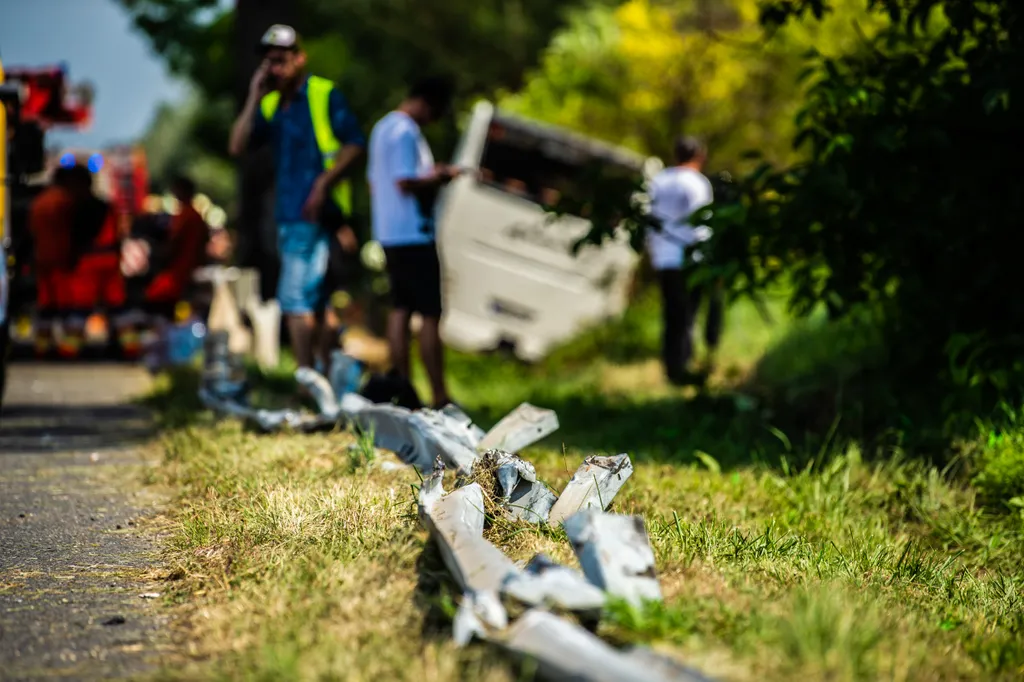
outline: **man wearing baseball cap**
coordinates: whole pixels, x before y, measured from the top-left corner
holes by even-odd
[[[265,32],[257,47],[264,60],[252,77],[248,97],[231,131],[229,150],[234,157],[243,154],[248,146],[268,138],[272,142],[276,166],[276,216],[281,266],[277,297],[287,324],[293,350],[299,367],[312,367],[318,322],[322,317],[327,298],[324,285],[332,238],[337,238],[345,251],[357,250],[357,240],[346,219],[351,210],[351,186],[344,177],[366,146],[366,138],[343,93],[331,81],[307,73],[306,56],[295,28],[277,23]]]

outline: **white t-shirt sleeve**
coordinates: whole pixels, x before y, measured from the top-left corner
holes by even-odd
[[[393,111],[378,121],[371,134],[367,171],[371,192],[371,222],[374,238],[384,247],[431,243],[434,238],[433,234],[423,230],[425,216],[417,199],[413,194],[404,192],[399,186],[402,181],[422,177],[430,172],[433,164],[429,149],[415,122],[401,112]]]

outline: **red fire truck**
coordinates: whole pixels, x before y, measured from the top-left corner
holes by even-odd
[[[45,134],[54,129],[83,130],[91,124],[93,92],[88,85],[71,86],[65,65],[31,68],[16,67],[6,69],[6,81],[19,89],[18,119],[10,123],[10,208],[9,263],[11,276],[8,314],[13,354],[37,353],[39,338],[36,311],[36,274],[34,270],[34,244],[28,221],[29,209],[34,199],[48,184],[54,170],[62,166],[78,165],[86,167],[93,175],[93,188],[97,197],[108,203],[116,218],[118,239],[128,234],[134,218],[142,212],[149,182],[144,151],[138,146],[120,146],[109,149],[66,149],[52,155],[45,152]],[[106,349],[109,345],[111,324],[106,310],[75,310],[76,315],[86,314],[81,331],[86,349],[90,347]]]

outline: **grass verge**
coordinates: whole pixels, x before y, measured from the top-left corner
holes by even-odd
[[[644,516],[654,549],[666,603],[641,610],[612,606],[601,630],[613,642],[646,642],[723,679],[936,680],[1017,680],[1024,671],[1024,524],[1019,514],[994,512],[977,502],[975,489],[935,466],[896,451],[866,452],[832,428],[796,436],[775,426],[773,407],[734,388],[767,366],[780,377],[846,370],[823,369],[829,349],[813,342],[821,321],[768,328],[748,308],[731,308],[722,371],[710,393],[698,395],[665,387],[655,360],[657,310],[647,298],[618,324],[584,336],[535,368],[492,357],[449,356],[454,395],[486,426],[524,399],[558,410],[563,427],[554,437],[525,453],[543,479],[558,491],[585,455],[629,451],[637,469],[612,509]],[[453,648],[448,620],[455,599],[440,561],[415,516],[416,473],[382,464],[393,459],[349,434],[261,436],[196,412],[188,375],[175,376],[157,403],[169,418],[162,475],[180,490],[176,538],[171,551],[177,595],[195,659],[187,669],[165,672],[167,679],[513,680],[522,672],[488,647]],[[540,550],[575,565],[561,530],[495,522],[487,536],[515,559],[527,559]],[[843,346],[845,358],[867,353],[871,343]]]

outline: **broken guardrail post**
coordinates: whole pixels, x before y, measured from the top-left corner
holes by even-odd
[[[556,431],[559,426],[557,414],[552,410],[540,408],[524,402],[504,417],[489,431],[484,435],[477,446],[480,451],[500,450],[516,453]]]
[[[224,331],[215,331],[208,335],[204,347],[204,368],[199,394],[200,401],[211,410],[253,423],[266,433],[288,428],[307,432],[336,426],[338,410],[336,403],[332,406],[333,392],[317,396],[317,391],[322,391],[326,380],[312,370],[298,370],[296,378],[302,383],[309,385],[320,406],[321,412],[334,410],[334,414],[322,414],[314,415],[288,409],[278,410],[256,409],[248,404],[248,383],[241,357],[231,353],[228,346],[228,334]]]
[[[448,569],[464,594],[453,624],[453,637],[457,646],[463,646],[476,637],[495,643],[516,654],[536,661],[542,675],[548,679],[584,682],[710,682],[705,676],[646,648],[618,651],[584,628],[543,609],[554,607],[574,612],[583,620],[599,615],[609,594],[637,605],[646,599],[662,599],[655,571],[655,563],[642,518],[602,512],[632,471],[628,456],[588,459],[578,474],[598,479],[590,485],[567,486],[571,501],[583,508],[562,521],[584,574],[559,565],[540,553],[522,570],[484,537],[484,491],[476,482],[446,494],[443,488],[444,459],[438,454],[431,474],[423,482],[418,495],[418,515],[436,543]],[[504,505],[510,502],[520,487],[538,485],[533,465],[508,452],[487,451],[480,461],[493,474]],[[499,594],[533,607],[511,625]]]
[[[483,454],[480,463],[488,469],[493,469],[496,480],[501,490],[500,504],[506,517],[512,520],[525,520],[535,523],[547,521],[551,509],[557,498],[549,488],[537,479],[536,471],[532,464],[517,455],[499,450],[489,450]]]
[[[419,513],[421,520],[436,542],[446,565],[463,592],[498,592],[508,574],[520,572],[518,568],[503,552],[482,536],[485,521],[483,489],[476,482],[445,494],[441,484],[444,468],[440,461],[433,474],[423,481],[419,495]]]
[[[443,407],[440,411],[451,423],[457,425],[466,431],[466,438],[473,448],[477,448],[484,437],[486,433],[480,427],[474,424],[471,417],[454,404],[449,403]]]
[[[456,645],[460,647],[464,646],[470,642],[475,635],[485,639],[490,631],[499,631],[505,629],[508,625],[508,615],[497,593],[492,591],[480,592],[471,591],[464,594],[460,605],[453,622],[453,639]]]
[[[472,423],[451,412],[428,410],[411,411],[405,408],[389,404],[377,404],[353,394],[342,395],[338,414],[365,431],[373,431],[375,446],[395,452],[402,460],[426,473],[430,472],[436,456],[442,455],[445,463],[456,468],[460,473],[468,475],[478,457],[475,447],[477,435]]]
[[[476,446],[479,441],[479,428],[475,427],[463,414],[427,409],[413,411],[410,419],[416,429],[423,433],[430,446],[429,456],[433,456],[440,452],[451,466],[455,467],[460,474],[469,475],[478,457]]]
[[[605,511],[633,471],[633,466],[627,453],[611,457],[599,456],[588,457],[577,470],[551,509],[548,520],[551,525],[557,525],[573,514],[586,509],[595,508]]]
[[[614,597],[621,598],[638,607],[645,600],[661,601],[662,596],[655,570],[655,558],[649,542],[642,517],[610,514],[593,509],[576,513],[564,521],[563,526],[586,578],[596,586]]]
[[[491,638],[495,643],[520,656],[536,661],[539,673],[547,679],[580,682],[706,682],[706,678],[683,669],[666,666],[648,666],[642,657],[620,652],[583,628],[555,615],[539,609],[531,609],[514,622],[502,636]]]
[[[537,607],[555,607],[568,611],[590,615],[598,614],[606,602],[606,595],[601,589],[589,582],[580,572],[554,562],[544,554],[538,554],[530,561],[522,572],[508,575],[502,587],[502,592],[528,606]]]
[[[257,411],[251,419],[265,432],[271,432],[286,429],[307,433],[333,429],[338,423],[338,419],[320,414],[315,415],[308,412],[299,412],[290,409],[274,410],[264,410]]]
[[[338,417],[340,409],[335,392],[328,379],[314,369],[306,367],[300,367],[295,372],[294,377],[297,383],[304,387],[316,401],[320,414],[331,419]]]

